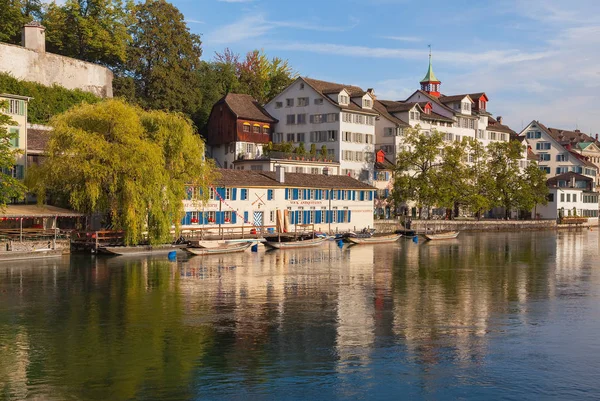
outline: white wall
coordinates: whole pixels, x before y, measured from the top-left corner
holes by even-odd
[[[559,217],[559,212],[562,208],[564,217],[573,216],[573,209],[575,208],[579,217],[594,217],[594,210],[596,218],[599,206],[598,202],[592,203],[584,202],[584,195],[592,195],[592,193],[582,191],[584,190],[573,188],[550,188],[549,191],[553,201],[549,201],[547,205],[537,205],[535,211],[539,214],[541,218],[548,219],[555,219]],[[598,196],[597,194],[593,194],[593,196]],[[572,200],[576,198],[576,202]]]

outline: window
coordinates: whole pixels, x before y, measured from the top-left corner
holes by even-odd
[[[551,155],[547,153],[539,153],[540,161],[550,161],[551,157]]]
[[[251,165],[251,170],[254,171],[263,171],[263,166],[261,165]]]
[[[17,128],[10,128],[9,131],[9,133],[13,135],[9,142],[12,147],[17,148],[19,147],[19,129]]]
[[[365,136],[365,143],[369,144],[373,144],[374,143],[373,140],[373,135],[368,134],[366,135]]]
[[[471,104],[467,102],[463,102],[462,105],[462,110],[465,111],[470,111],[471,109]]]
[[[577,202],[577,194],[573,194],[572,198],[573,200],[573,202]]]
[[[24,101],[11,99],[10,101],[9,99],[9,104],[8,113],[11,114],[20,115],[24,115],[24,108],[25,104]]]
[[[367,116],[366,119],[366,124],[369,125],[374,126],[375,124],[375,117],[373,116]]]
[[[475,129],[475,120],[471,119],[467,120],[469,121],[469,128],[471,129]]]
[[[305,133],[298,133],[297,132],[296,137],[297,142],[305,142]]]
[[[370,99],[363,99],[363,107],[366,108],[371,108],[372,106],[372,100]]]
[[[567,158],[565,154],[558,154],[556,157],[556,161],[558,161],[563,162],[567,160]]]
[[[563,202],[565,202],[565,194],[563,193],[561,193],[560,201]]]
[[[309,98],[307,97],[301,97],[297,99],[297,106],[300,107],[304,107],[309,105]]]
[[[260,133],[260,126],[256,125],[254,125],[253,128],[253,133]]]
[[[484,100],[479,100],[479,109],[484,110],[486,109],[486,101]]]
[[[342,104],[349,104],[349,97],[345,95],[340,95],[339,98],[339,103]]]
[[[246,146],[246,152],[251,154],[254,153],[254,144],[252,143],[247,143]]]
[[[503,141],[507,141],[507,134],[502,133],[501,135],[500,133],[500,140]]]
[[[483,139],[485,135],[484,134],[484,130],[480,129],[478,129],[477,132],[477,138],[479,139]]]
[[[283,102],[282,102],[279,101],[275,103],[275,108],[278,109],[282,107],[283,107]]]
[[[313,167],[312,169],[311,167],[311,174],[319,174],[319,168],[317,167],[318,168]]]
[[[563,167],[557,167],[556,170],[556,174],[560,174],[568,172],[568,170],[569,168],[565,166],[561,166]]]
[[[310,134],[310,142],[333,142],[337,140],[337,131],[335,130],[331,130],[327,131],[312,131]]]
[[[243,132],[250,132],[250,125],[246,124],[244,124],[243,127]]]
[[[295,167],[295,172],[298,173],[303,173],[304,171],[303,167]]]
[[[310,122],[316,124],[322,123],[323,121],[323,116],[326,116],[323,114],[316,114],[310,116]]]
[[[550,167],[544,166],[540,166],[539,168],[547,174],[550,174],[551,170]]]
[[[354,142],[361,143],[363,142],[363,134],[361,133],[355,133],[354,136]]]
[[[274,222],[275,220],[275,212],[276,211],[272,210],[270,212],[269,219],[270,217],[270,222]]]
[[[273,142],[276,143],[282,143],[283,141],[283,133],[275,133],[273,136]]]
[[[354,123],[361,124],[365,124],[365,117],[366,116],[362,115],[355,114],[354,117]]]
[[[291,125],[295,124],[295,114],[290,114],[286,116],[286,124]]]
[[[293,133],[288,133],[286,137],[287,142],[295,142],[295,134]]]
[[[393,145],[383,145],[379,147],[382,150],[387,154],[393,153]]]
[[[300,90],[304,90],[305,84],[304,83],[300,83],[299,88]]]
[[[566,194],[566,201],[569,202],[571,201],[571,194]]]
[[[342,121],[345,122],[351,123],[352,121],[352,115],[351,113],[343,112],[342,115]]]
[[[409,117],[410,119],[414,120],[415,118],[415,112],[412,112],[411,110]]]
[[[293,98],[289,98],[287,99],[286,100],[286,107],[293,107],[294,105],[294,100]]]
[[[385,128],[384,131],[384,136],[395,136],[395,128]]]
[[[342,141],[349,142],[353,141],[352,140],[352,133],[348,131],[343,131],[342,134]]]
[[[551,149],[551,143],[549,142],[539,142],[537,143],[536,144],[536,150],[547,150]]]
[[[297,117],[297,124],[306,124],[306,114],[298,114]]]
[[[548,202],[553,203],[554,201],[554,195],[555,194],[551,193],[547,195],[547,198]]]
[[[314,100],[314,104],[317,105],[322,105],[323,103],[323,99],[321,98],[315,98]]]

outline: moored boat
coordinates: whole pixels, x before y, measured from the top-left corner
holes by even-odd
[[[392,243],[397,241],[402,235],[400,234],[395,234],[391,235],[383,235],[379,236],[361,237],[360,236],[354,237],[347,237],[348,241],[354,244],[375,244]]]
[[[226,243],[215,246],[207,247],[187,247],[182,249],[190,254],[195,255],[205,256],[210,255],[216,255],[243,252],[252,245],[252,242],[245,242],[241,243]]]
[[[313,247],[317,246],[323,243],[327,239],[322,237],[318,237],[314,238],[308,239],[303,239],[284,241],[266,240],[265,245],[274,249],[292,249]]]
[[[156,246],[149,245],[127,246],[107,246],[98,248],[98,252],[107,254],[116,255],[133,255],[156,254],[167,254],[170,252],[175,251],[182,248],[182,245],[164,244],[166,245],[154,245]]]
[[[429,234],[425,234],[426,239],[431,240],[436,240],[455,239],[459,235],[459,231],[450,231],[446,232],[434,233]]]

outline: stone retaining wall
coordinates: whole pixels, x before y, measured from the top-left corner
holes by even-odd
[[[10,253],[11,251],[20,252],[30,252],[41,249],[49,248],[59,250],[70,250],[70,240],[63,240],[56,240],[55,246],[53,246],[54,240],[32,241],[22,241],[24,242],[14,241],[11,242],[7,241],[0,241],[0,254]]]
[[[535,230],[542,230],[555,229],[559,227],[555,220],[522,220],[524,221],[498,220],[466,221],[459,220],[457,221],[435,220],[413,220],[411,224],[411,229],[418,231],[425,231],[425,228],[432,229],[438,231],[450,230],[465,231],[512,231]],[[399,221],[385,221],[381,220],[375,222],[374,225],[378,232],[392,232],[403,227]],[[595,224],[597,227],[598,223],[596,220]],[[561,226],[559,228],[569,228]]]

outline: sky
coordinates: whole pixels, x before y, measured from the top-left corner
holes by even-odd
[[[441,92],[446,95],[485,91],[489,98],[488,109],[494,116],[502,116],[505,123],[518,132],[532,120],[538,120],[548,126],[572,130],[576,128],[591,134],[600,132],[599,86],[600,78],[600,0],[482,0],[424,1],[402,0],[308,0],[301,1],[275,0],[171,0],[184,14],[190,30],[202,36],[204,60],[209,60],[227,47],[240,54],[262,48],[268,56],[288,59],[294,70],[303,76],[374,89],[378,99],[403,100],[418,88],[428,66],[428,44],[432,49],[433,70],[441,82]]]

